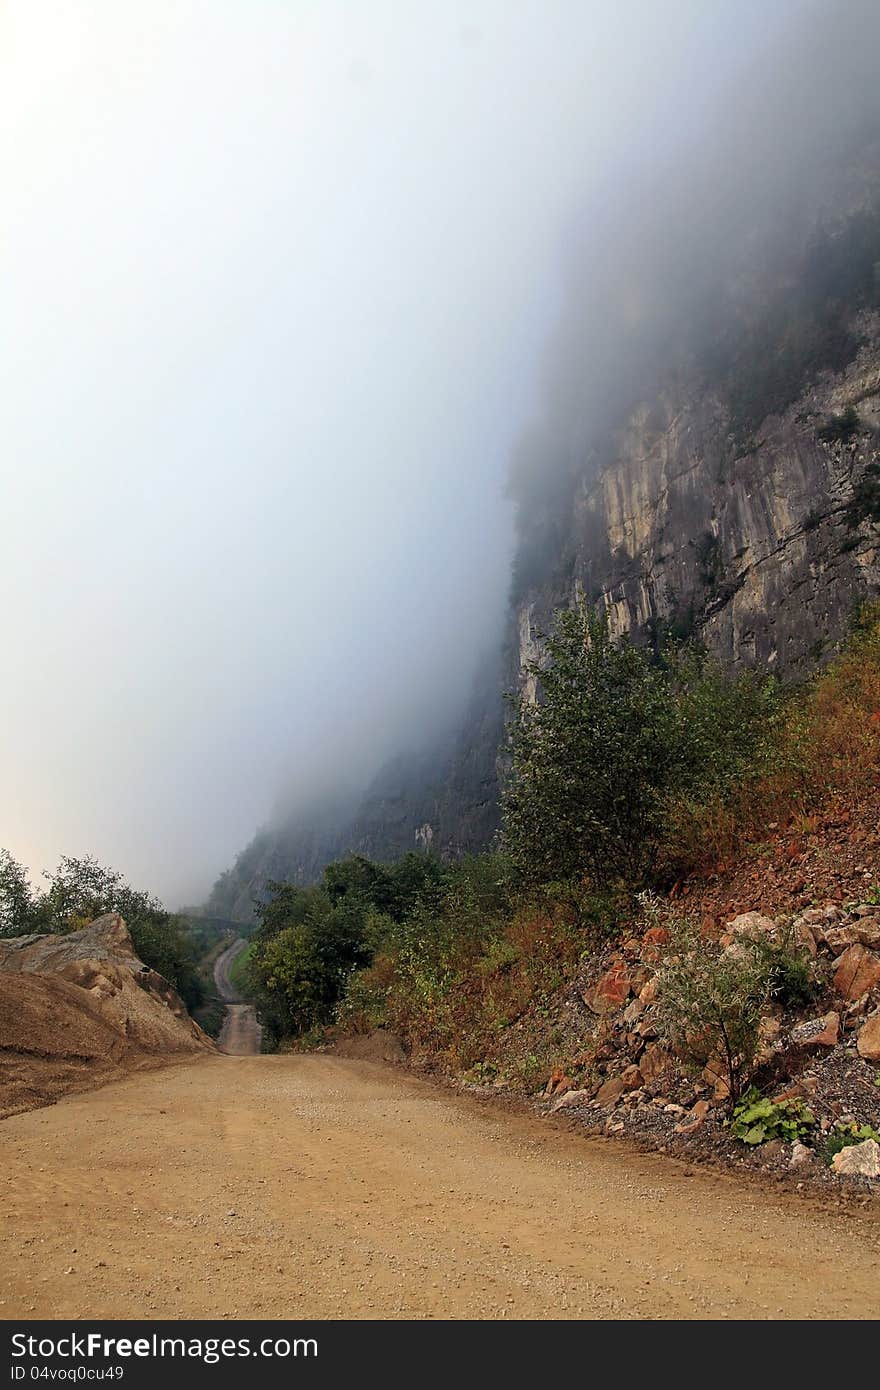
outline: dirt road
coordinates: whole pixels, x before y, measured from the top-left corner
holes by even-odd
[[[880,1314],[877,1278],[880,1226],[870,1217],[824,1215],[804,1199],[774,1194],[706,1171],[693,1174],[661,1156],[642,1156],[453,1096],[383,1066],[328,1057],[267,1056],[248,1058],[213,1057],[136,1077],[0,1123],[0,1317],[475,1317],[482,1318],[871,1317]]]
[[[257,1020],[255,1008],[241,1001],[241,997],[231,980],[229,972],[233,963],[249,944],[244,938],[237,938],[217,959],[214,965],[214,976],[220,998],[226,1002],[226,1011],[218,1042],[222,1051],[231,1055],[256,1055],[260,1053],[262,1030]]]

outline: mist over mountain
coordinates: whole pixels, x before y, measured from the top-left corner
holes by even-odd
[[[516,512],[516,541],[506,623],[454,736],[400,751],[365,789],[323,820],[301,813],[263,831],[214,890],[213,907],[244,914],[267,877],[313,879],[328,860],[353,850],[384,859],[418,846],[454,854],[487,846],[497,826],[498,758],[504,725],[503,691],[519,688],[556,609],[583,594],[606,607],[615,629],[658,646],[668,635],[695,638],[732,664],[758,662],[793,678],[808,673],[842,638],[853,606],[879,583],[874,532],[853,536],[853,502],[873,466],[877,413],[880,265],[880,100],[873,75],[880,46],[880,18],[871,5],[776,10],[777,29],[755,36],[744,26],[705,89],[696,74],[686,102],[670,102],[665,122],[616,147],[616,163],[595,176],[572,207],[558,251],[564,287],[554,329],[545,341],[537,405],[511,450],[507,484]],[[843,449],[822,439],[827,420],[857,402],[859,427]]]

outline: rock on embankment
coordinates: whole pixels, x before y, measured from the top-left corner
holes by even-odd
[[[214,1044],[190,1018],[181,999],[165,979],[140,961],[122,917],[109,913],[80,930],[64,935],[35,935],[0,940],[0,1117],[53,1101],[66,1092],[86,1089],[138,1068],[158,1065],[174,1056],[213,1050]]]

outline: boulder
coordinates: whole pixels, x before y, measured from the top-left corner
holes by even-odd
[[[833,1156],[832,1167],[839,1174],[872,1178],[880,1178],[880,1145],[874,1139],[868,1139],[856,1144],[847,1146]]]
[[[851,1000],[857,999],[880,983],[880,959],[860,944],[848,946],[839,959],[834,977],[834,988],[844,999]]]
[[[781,1029],[781,1025],[778,1019],[770,1016],[761,1019],[758,1032],[758,1063],[763,1065],[769,1062],[780,1047],[779,1040]]]
[[[614,1012],[625,1003],[631,992],[631,978],[624,961],[618,961],[591,987],[582,994],[583,1002],[595,1013],[599,1015]]]
[[[820,942],[824,940],[826,931],[840,921],[843,916],[842,910],[834,904],[829,903],[823,906],[810,908],[798,915],[793,924],[796,931],[803,925],[809,929],[816,940]]]
[[[880,1009],[866,1019],[859,1033],[857,1041],[857,1049],[860,1056],[869,1062],[880,1062]]]
[[[839,956],[852,945],[861,944],[857,926],[851,922],[831,927],[824,934],[824,940],[834,955]]]
[[[658,981],[656,975],[647,981],[640,991],[638,998],[640,1003],[646,1006],[656,1001],[658,990]]]
[[[853,924],[859,943],[872,950],[880,950],[880,915],[861,917]]]
[[[737,915],[737,916],[727,923],[727,931],[734,935],[743,935],[753,937],[775,933],[777,929],[776,921],[755,911]]]
[[[800,1048],[810,1049],[836,1046],[839,1039],[840,1016],[837,1012],[831,1011],[825,1015],[805,1022],[795,1027],[790,1034],[791,1043]]]
[[[640,1067],[634,1064],[630,1064],[623,1071],[620,1078],[624,1084],[625,1091],[632,1091],[642,1087],[644,1079]]]
[[[617,1076],[606,1081],[600,1088],[595,1097],[597,1103],[610,1106],[615,1105],[628,1088],[621,1076]]]

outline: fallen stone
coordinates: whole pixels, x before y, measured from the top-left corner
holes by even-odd
[[[873,1062],[880,1062],[880,1009],[867,1018],[862,1026],[857,1039],[857,1049],[860,1056],[866,1060]]]
[[[584,1089],[568,1090],[563,1094],[559,1095],[554,1101],[550,1113],[554,1113],[559,1110],[588,1104],[591,1097],[591,1091]]]
[[[688,1113],[688,1117],[675,1126],[675,1132],[684,1135],[692,1133],[702,1126],[711,1107],[709,1102],[705,1100],[698,1100]]]
[[[832,1161],[832,1168],[839,1174],[872,1178],[880,1178],[880,1145],[874,1139],[867,1139],[858,1144],[847,1146],[834,1155]]]
[[[880,915],[862,917],[853,924],[860,944],[872,950],[880,950]]]
[[[842,910],[834,904],[827,904],[823,906],[808,909],[797,916],[793,924],[794,929],[797,934],[801,926],[807,927],[818,943],[824,941],[826,931],[840,921],[843,915]]]
[[[834,989],[845,999],[854,1001],[880,983],[880,959],[862,945],[851,945],[839,959],[834,977]]]
[[[638,998],[640,1003],[646,1006],[656,1001],[658,990],[658,981],[656,975],[646,982],[639,994]]]
[[[835,956],[839,956],[852,945],[860,944],[860,939],[857,927],[853,924],[849,923],[831,927],[824,933],[824,940]]]
[[[555,1068],[551,1074],[544,1091],[545,1096],[557,1095],[569,1089],[571,1085],[571,1081],[562,1068]]]
[[[782,1090],[772,1096],[772,1104],[780,1104],[789,1100],[806,1100],[815,1095],[818,1088],[817,1078],[810,1076],[803,1076],[799,1080],[792,1082]]]
[[[812,1162],[814,1156],[811,1150],[797,1139],[792,1145],[792,1149],[789,1161],[789,1167],[796,1168],[802,1166],[808,1162]]]
[[[758,1063],[762,1065],[768,1063],[779,1048],[779,1039],[781,1031],[781,1025],[778,1019],[771,1017],[765,1017],[760,1021],[758,1035]]]
[[[799,920],[794,923],[792,928],[794,936],[801,946],[803,946],[812,957],[816,957],[818,952],[817,940],[812,929],[808,923]]]
[[[637,1089],[642,1086],[644,1078],[639,1066],[632,1064],[625,1068],[621,1075],[620,1079],[624,1082],[625,1091],[632,1091]]]
[[[738,915],[726,924],[729,932],[734,935],[756,936],[775,933],[777,929],[776,921],[755,911],[746,913]]]
[[[620,1075],[606,1081],[600,1088],[595,1097],[596,1102],[603,1105],[615,1105],[628,1088]]]
[[[791,1032],[790,1040],[793,1045],[802,1048],[834,1047],[838,1044],[840,1017],[837,1012],[832,1011],[821,1017],[813,1019],[796,1026]]]

